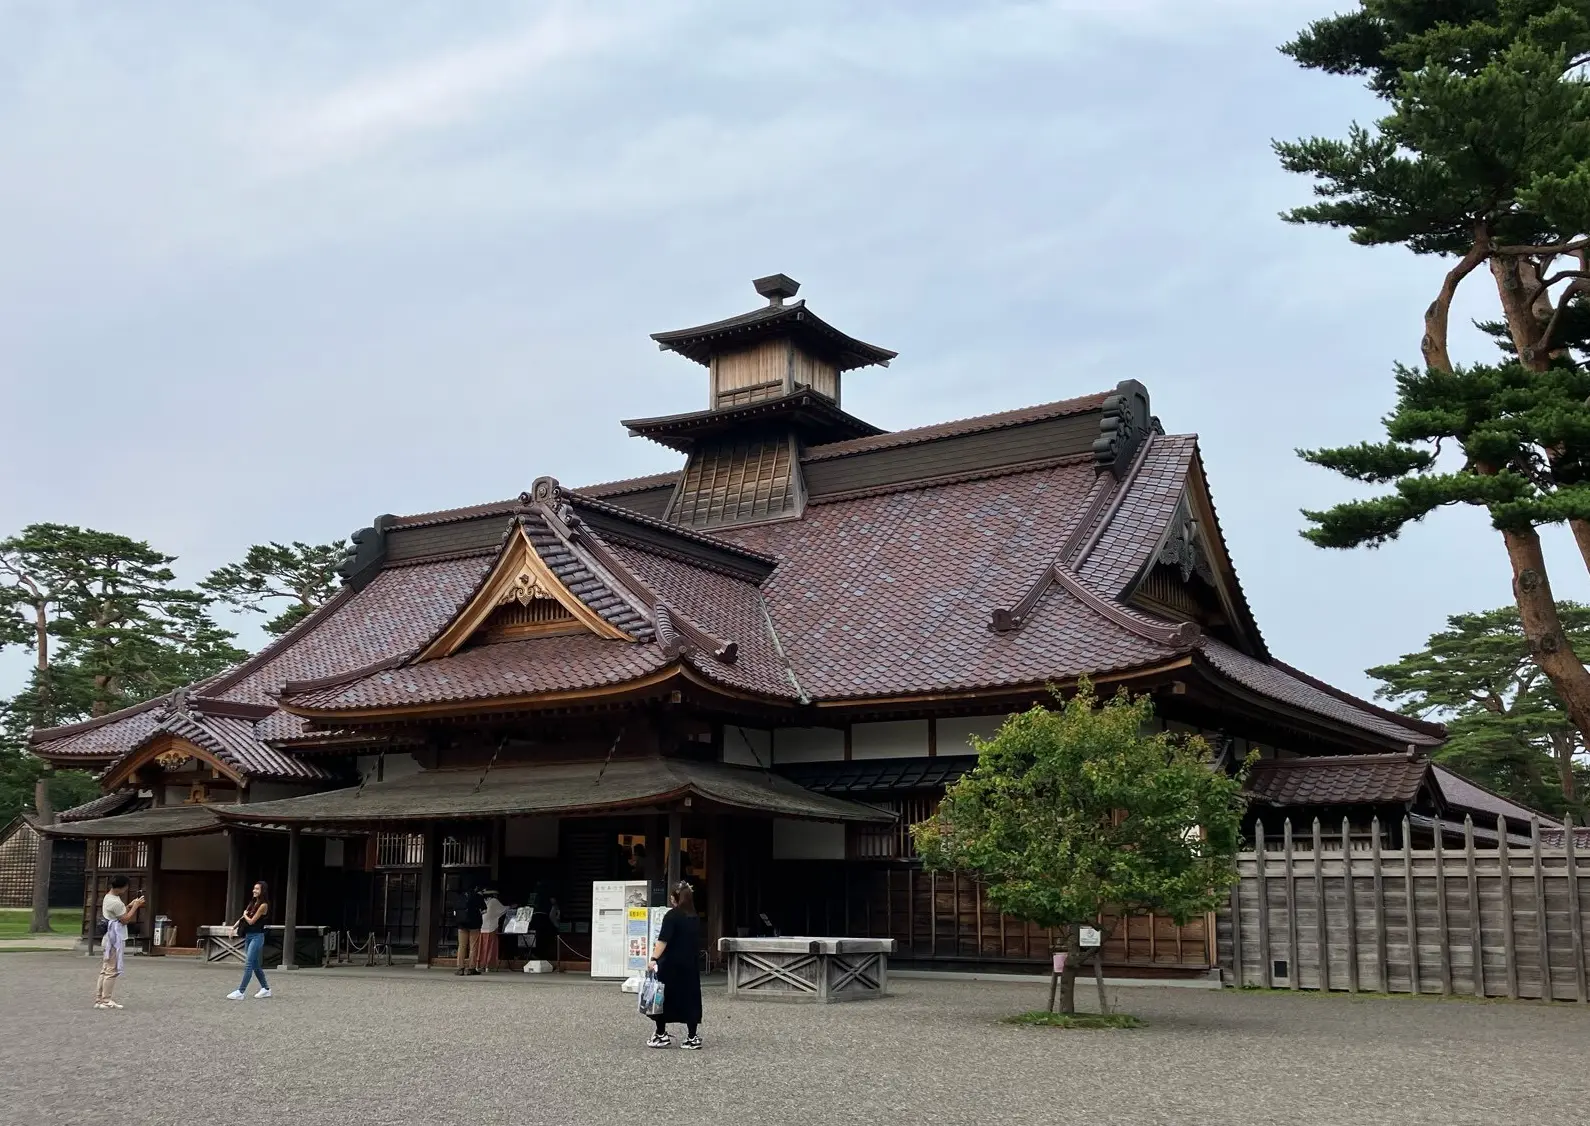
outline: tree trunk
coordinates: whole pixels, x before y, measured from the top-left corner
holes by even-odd
[[[1102,944],[1094,950],[1093,957],[1094,977],[1096,986],[1098,1003],[1098,1010],[1101,1015],[1110,1013],[1106,997],[1103,967],[1103,949]]]
[[[1551,731],[1551,737],[1554,758],[1564,799],[1571,805],[1575,798],[1575,785],[1573,771],[1573,759],[1575,744],[1571,736],[1566,731]]]
[[[1521,364],[1531,371],[1543,372],[1551,363],[1540,338],[1547,324],[1537,314],[1541,297],[1532,295],[1532,290],[1538,289],[1538,278],[1532,264],[1517,256],[1498,254],[1490,259],[1490,268],[1495,280],[1507,327]],[[1546,313],[1549,320],[1549,299]]]
[[[52,840],[40,833],[35,865],[30,933],[52,933],[49,915],[49,897],[52,863]],[[40,778],[35,785],[35,806],[38,822],[42,824],[53,824],[54,818],[46,779]]]
[[[1569,644],[1562,628],[1546,571],[1538,530],[1530,527],[1525,529],[1509,529],[1502,532],[1513,569],[1515,602],[1520,612],[1522,627],[1533,657],[1555,688],[1575,726],[1586,738],[1590,738],[1590,673]]]
[[[1075,1013],[1075,986],[1081,951],[1078,932],[1076,926],[1071,926],[1066,929],[1066,960],[1064,969],[1061,975],[1059,1011],[1067,1015]]]

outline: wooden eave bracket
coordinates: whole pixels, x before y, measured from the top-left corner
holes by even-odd
[[[1057,564],[1050,564],[1015,608],[1008,610],[997,609],[993,611],[990,627],[994,632],[1007,633],[1019,630],[1051,587],[1057,585],[1089,609],[1135,635],[1173,649],[1187,649],[1196,644],[1201,635],[1200,627],[1189,622],[1162,625],[1144,620],[1115,603],[1104,598],[1085,585],[1072,571]]]

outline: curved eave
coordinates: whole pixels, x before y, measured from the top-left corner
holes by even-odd
[[[1299,729],[1331,743],[1363,746],[1368,743],[1384,750],[1405,750],[1411,745],[1427,749],[1440,745],[1443,740],[1410,728],[1400,732],[1374,730],[1282,700],[1250,687],[1227,675],[1202,654],[1194,654],[1192,664],[1206,688],[1216,694],[1241,703],[1283,725]],[[1365,718],[1383,718],[1366,711]]]
[[[899,353],[854,338],[834,328],[811,311],[802,300],[788,305],[767,307],[709,324],[650,334],[661,349],[675,352],[705,366],[709,364],[713,354],[729,348],[744,346],[769,337],[787,335],[797,338],[811,351],[831,361],[841,371],[872,365],[887,366]]]
[[[416,701],[398,705],[386,704],[352,708],[320,707],[295,703],[288,697],[280,701],[283,710],[327,727],[341,727],[388,722],[406,719],[530,711],[551,707],[579,706],[584,703],[607,704],[663,686],[680,674],[681,664],[677,661],[650,674],[597,687],[457,700]]]
[[[749,424],[768,421],[783,421],[801,432],[809,445],[823,445],[846,440],[883,435],[885,431],[843,410],[822,394],[808,388],[784,395],[734,407],[622,421],[632,436],[644,437],[687,454],[696,442],[722,434],[739,431]]]

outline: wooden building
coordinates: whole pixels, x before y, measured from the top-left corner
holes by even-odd
[[[747,314],[654,338],[707,373],[704,409],[623,424],[682,455],[677,472],[579,488],[543,476],[509,499],[445,511],[379,518],[355,535],[340,592],[283,638],[231,671],[182,693],[77,726],[34,733],[33,750],[56,764],[106,767],[107,808],[49,830],[89,840],[89,899],[113,870],[132,870],[183,935],[234,913],[244,883],[264,875],[290,888],[295,922],[386,935],[427,963],[451,951],[447,906],[460,887],[487,878],[511,900],[558,899],[564,952],[588,950],[593,879],[684,872],[698,882],[711,936],[762,931],[896,937],[903,963],[1028,965],[1047,959],[1048,937],[993,912],[974,880],[923,873],[906,830],[974,760],[969,740],[1080,677],[1153,694],[1165,723],[1209,735],[1230,765],[1257,747],[1265,758],[1405,753],[1438,745],[1442,731],[1350,698],[1271,657],[1225,548],[1195,436],[1165,433],[1137,381],[1061,401],[910,430],[886,431],[843,410],[843,383],[895,355],[831,328],[780,274],[754,283],[767,303]],[[1215,965],[1211,927],[1144,918],[1117,928],[1108,959],[1117,966],[1193,972]]]

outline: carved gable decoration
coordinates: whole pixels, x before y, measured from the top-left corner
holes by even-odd
[[[457,614],[441,635],[420,654],[420,661],[451,655],[471,642],[491,642],[585,630],[614,640],[634,640],[587,606],[557,578],[536,551],[522,525],[514,527],[494,567],[471,600]]]
[[[1192,512],[1187,498],[1184,493],[1171,521],[1168,535],[1157,556],[1157,563],[1177,567],[1183,581],[1189,581],[1195,573],[1210,584],[1214,583],[1213,570],[1209,561],[1209,551],[1199,522]]]

